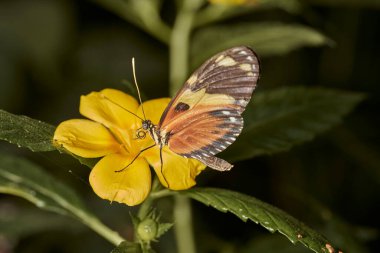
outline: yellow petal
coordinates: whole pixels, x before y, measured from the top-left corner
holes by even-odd
[[[111,154],[101,159],[95,166],[91,172],[89,180],[94,192],[101,198],[126,204],[130,206],[138,205],[145,200],[149,193],[151,188],[151,175],[149,167],[146,161],[141,158],[136,159],[128,168],[120,172],[114,172],[122,169],[130,163],[133,157],[129,156],[125,156],[118,154]]]
[[[150,119],[153,124],[158,124],[162,114],[169,103],[171,99],[169,98],[162,98],[158,99],[154,99],[143,102],[142,106],[140,105],[138,109],[137,110],[137,115],[138,115],[143,118],[142,107],[143,105],[143,108],[145,113],[146,119]]]
[[[101,157],[109,154],[118,152],[120,148],[120,144],[116,141],[109,131],[101,124],[89,120],[81,119],[71,119],[73,120],[64,121],[56,128],[53,139],[55,145],[62,146],[69,151],[79,156],[89,158]]]
[[[189,159],[178,155],[173,152],[166,146],[162,149],[162,158],[163,162],[162,173],[161,170],[161,163],[159,153],[160,152],[158,147],[155,147],[145,152],[144,153],[144,157],[148,160],[149,164],[153,167],[160,180],[161,184],[173,190],[182,190],[190,188],[196,184],[195,178],[206,166],[197,160],[193,159]]]
[[[99,92],[92,92],[89,94],[81,97],[80,108],[80,113],[84,116],[95,121],[103,124],[109,128],[117,127],[125,129],[129,129],[134,126],[138,118],[129,112],[135,113],[139,105],[137,101],[131,96],[121,91],[113,89],[105,89]]]

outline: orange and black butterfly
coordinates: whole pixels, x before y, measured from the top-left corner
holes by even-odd
[[[212,169],[223,171],[229,170],[234,166],[224,160],[214,157],[234,142],[241,132],[243,127],[243,119],[241,115],[250,100],[259,78],[259,61],[254,51],[247,47],[242,46],[232,48],[217,54],[208,60],[193,73],[169,104],[162,115],[159,124],[155,126],[149,119],[142,119],[142,131],[148,131],[156,144],[140,151],[140,153],[158,144],[161,149],[165,144],[172,151],[184,157],[197,159]],[[141,132],[136,134],[140,138],[145,138],[145,132]]]

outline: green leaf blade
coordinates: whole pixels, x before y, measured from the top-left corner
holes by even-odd
[[[248,159],[259,155],[272,154],[288,150],[295,145],[311,140],[318,134],[323,132],[340,122],[344,116],[348,114],[364,97],[361,93],[345,92],[331,89],[319,88],[289,87],[258,93],[253,96],[252,101],[243,115],[245,122],[245,126],[242,133],[234,144],[230,148],[223,152],[223,156],[227,159],[236,161]]]
[[[55,127],[49,124],[24,116],[15,115],[7,112],[3,110],[0,110],[0,139],[7,141],[20,147],[25,147],[35,152],[51,151],[56,149],[52,143],[52,138],[54,133]]]
[[[299,242],[308,248],[318,253],[325,253],[329,252],[329,247],[332,247],[330,242],[324,237],[293,217],[281,210],[277,208],[250,196],[224,189],[210,188],[194,188],[181,193],[208,206],[211,206],[220,211],[232,213],[244,221],[250,220],[263,226],[272,233],[277,231],[285,236],[293,243]]]
[[[11,194],[27,199],[26,200],[30,201],[40,208],[64,214],[68,214],[67,205],[74,206],[79,209],[85,210],[83,202],[79,199],[77,194],[70,189],[47,174],[36,165],[20,157],[11,156],[6,154],[1,154],[0,159],[0,192]]]
[[[276,22],[264,22],[260,23],[243,23],[231,25],[224,25],[214,26],[200,30],[195,36],[192,45],[192,66],[197,67],[204,61],[214,54],[221,51],[234,46],[246,45],[251,47],[257,52],[260,57],[265,57],[277,55],[283,55],[299,48],[307,46],[316,47],[326,45],[333,45],[332,41],[324,35],[310,27],[297,24],[288,24]]]
[[[77,219],[117,246],[123,240],[117,232],[111,230],[99,221],[96,216],[87,209],[82,201],[73,190],[44,172],[39,166],[20,157],[3,154],[0,154],[0,193],[11,194],[25,199],[33,203],[38,207],[42,209],[55,212],[59,214],[68,215]]]

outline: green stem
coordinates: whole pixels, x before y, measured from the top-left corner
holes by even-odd
[[[168,189],[163,189],[159,181],[157,176],[156,176],[153,181],[152,188],[151,192],[149,196],[142,204],[139,209],[138,213],[138,217],[141,221],[142,220],[146,217],[151,210],[151,206],[152,206],[154,200],[159,198],[168,196],[173,195],[173,192]]]
[[[149,196],[142,204],[139,209],[138,212],[138,218],[141,220],[143,220],[148,214],[151,209],[152,203],[153,203],[153,199]]]
[[[189,46],[191,33],[195,14],[203,3],[203,0],[180,0],[181,5],[178,9],[178,13],[172,30],[170,42],[170,75],[169,73],[170,81],[170,92],[173,96],[179,88],[180,88],[188,74],[189,70]],[[192,219],[190,200],[185,197],[176,195],[175,198],[174,212],[175,222],[175,231],[179,253],[195,253],[195,246],[193,234]]]
[[[125,241],[118,233],[112,230],[106,226],[102,223],[95,217],[86,213],[81,210],[73,208],[71,211],[74,213],[77,218],[78,218],[86,225],[111,243],[117,246],[118,245],[122,242]]]
[[[174,194],[174,192],[167,189],[163,189],[165,190],[161,190],[156,192],[152,192],[150,196],[152,199],[156,199],[172,195]]]
[[[195,242],[193,234],[192,218],[191,207],[190,199],[184,196],[176,195],[175,198],[174,214],[175,224],[175,233],[177,241],[178,253],[195,253],[196,251],[195,246]]]
[[[189,71],[188,62],[189,64],[189,44],[193,21],[194,21],[194,16],[197,10],[204,1],[198,0],[184,0],[179,8],[178,12],[173,28],[171,35],[170,42],[170,94],[173,95],[177,92],[182,85],[185,80]]]

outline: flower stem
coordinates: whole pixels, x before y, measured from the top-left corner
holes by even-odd
[[[169,75],[170,81],[170,92],[173,96],[180,88],[188,74],[189,70],[189,50],[190,38],[194,19],[196,12],[204,2],[203,0],[183,0],[178,2],[180,4],[171,34],[170,43],[170,71]],[[175,219],[175,232],[177,241],[178,253],[196,253],[193,233],[191,207],[190,200],[186,197],[175,195],[174,215]]]
[[[189,42],[195,14],[197,10],[203,2],[202,0],[182,0],[178,12],[172,31],[170,41],[170,91],[171,95],[174,95],[184,82],[189,70],[188,64],[189,62]]]
[[[148,197],[142,204],[139,209],[138,212],[138,218],[141,220],[143,220],[148,214],[150,212],[153,200],[151,197]]]
[[[111,243],[117,246],[118,245],[122,242],[126,240],[125,239],[121,237],[118,233],[112,230],[99,221],[97,218],[82,211],[78,209],[74,210],[71,210],[76,216],[78,218],[85,224],[90,228],[101,236],[106,239]]]
[[[176,234],[178,253],[196,253],[195,244],[193,233],[192,219],[191,206],[190,199],[186,197],[179,195],[175,195],[174,217],[175,221],[175,236]]]

